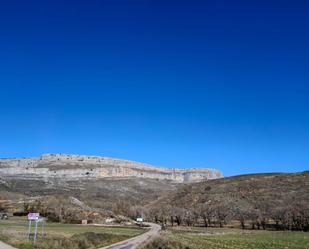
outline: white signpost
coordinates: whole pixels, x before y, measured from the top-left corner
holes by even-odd
[[[44,237],[45,233],[45,224],[44,220],[40,215],[39,213],[29,213],[28,216],[29,225],[28,230],[28,239],[30,239],[32,225],[32,221],[36,222],[35,223],[35,230],[33,239],[33,243],[36,244],[37,236],[38,224],[40,221],[42,228],[42,237]]]

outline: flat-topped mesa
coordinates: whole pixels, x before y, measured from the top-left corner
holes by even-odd
[[[131,177],[150,178],[171,180],[177,182],[193,182],[211,179],[221,178],[222,176],[221,172],[215,169],[201,168],[182,169],[178,168],[163,168],[137,162],[113,158],[109,157],[89,156],[62,154],[44,154],[39,158],[0,159],[0,176],[6,176],[28,178],[60,178],[64,180],[78,180],[82,178],[93,179],[112,177]]]

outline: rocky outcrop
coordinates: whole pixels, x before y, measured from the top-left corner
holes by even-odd
[[[131,177],[150,178],[171,180],[177,182],[194,182],[222,177],[221,172],[215,169],[201,168],[180,169],[178,168],[162,168],[136,162],[106,157],[88,156],[61,154],[45,154],[38,158],[0,159],[0,176],[7,177],[16,177],[30,179],[42,179],[59,178],[63,180],[80,180],[81,178],[94,179],[112,177]]]

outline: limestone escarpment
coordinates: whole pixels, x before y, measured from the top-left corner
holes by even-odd
[[[193,182],[223,177],[222,176],[221,172],[215,169],[201,168],[182,169],[170,168],[162,168],[136,162],[106,157],[88,156],[59,154],[45,154],[38,158],[0,159],[0,176],[14,177],[30,179],[45,178],[43,179],[58,178],[72,180],[78,180],[82,178],[93,179],[97,179],[109,177],[137,177],[144,178],[165,179],[177,182]]]

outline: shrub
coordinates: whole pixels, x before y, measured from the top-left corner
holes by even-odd
[[[147,245],[142,248],[144,249],[190,249],[189,247],[184,245],[177,241],[162,237],[161,235],[160,237],[159,237],[155,239],[151,242],[147,244]]]

